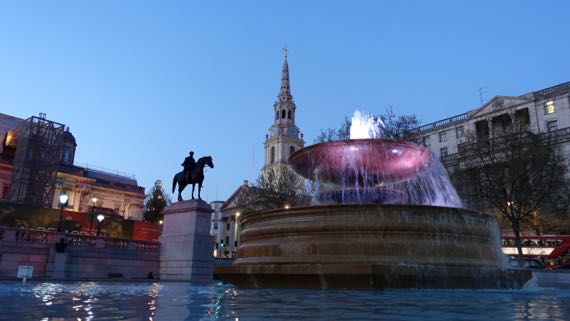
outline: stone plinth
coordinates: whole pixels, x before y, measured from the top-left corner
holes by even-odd
[[[164,210],[163,232],[159,240],[161,244],[160,269],[160,277],[164,280],[173,280],[197,282],[211,282],[213,278],[213,243],[210,233],[210,226],[212,209],[210,205],[201,200],[191,200],[174,203]]]
[[[54,260],[54,268],[52,277],[60,279],[65,278],[65,273],[67,261],[67,254],[65,253],[55,253]]]

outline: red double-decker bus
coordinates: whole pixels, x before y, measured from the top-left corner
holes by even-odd
[[[541,260],[545,265],[546,269],[566,268],[570,268],[570,235],[551,235],[547,236],[521,236],[522,251],[524,256],[530,258],[536,258]],[[515,243],[515,237],[502,237],[502,249],[504,254],[514,257],[518,255],[518,252]]]

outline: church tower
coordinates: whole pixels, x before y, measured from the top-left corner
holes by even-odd
[[[304,146],[303,135],[295,124],[296,112],[296,106],[292,97],[290,88],[289,73],[287,57],[287,50],[285,49],[284,61],[282,71],[280,90],[278,96],[277,100],[274,104],[274,123],[269,129],[269,134],[266,135],[266,139],[264,143],[264,152],[265,156],[264,165],[264,170],[282,164],[288,164],[289,157],[291,154]]]

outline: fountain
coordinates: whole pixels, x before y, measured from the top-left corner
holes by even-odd
[[[352,124],[351,139],[318,144],[299,150],[290,156],[290,164],[297,173],[314,182],[318,187],[313,206],[271,210],[242,215],[238,257],[232,266],[217,267],[216,272],[224,281],[241,287],[270,288],[351,288],[356,289],[419,288],[521,288],[531,277],[530,271],[507,269],[504,255],[501,250],[498,226],[494,216],[461,208],[461,202],[441,164],[426,148],[410,143],[382,139],[382,123],[356,111]]]

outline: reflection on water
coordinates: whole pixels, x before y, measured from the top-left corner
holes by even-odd
[[[329,290],[325,291],[313,290],[238,289],[224,285],[199,286],[177,283],[112,283],[81,282],[77,283],[0,283],[0,320],[73,320],[77,321],[96,320],[225,320],[237,321],[256,320],[472,320],[570,320],[570,291],[564,290],[506,291],[426,291],[404,290],[378,291]]]

